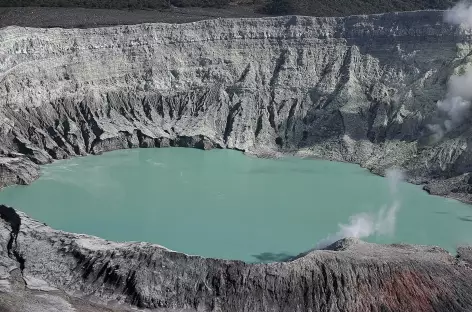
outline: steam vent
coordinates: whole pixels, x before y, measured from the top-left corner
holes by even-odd
[[[427,312],[472,311],[472,121],[472,3],[445,0],[387,1],[269,0],[265,1],[193,0],[78,1],[0,0],[0,312],[115,312],[148,311],[173,312]]]

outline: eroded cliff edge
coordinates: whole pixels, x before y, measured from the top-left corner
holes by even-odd
[[[472,305],[471,248],[460,248],[456,258],[440,248],[408,245],[377,245],[355,240],[342,240],[331,246],[329,250],[313,251],[291,262],[266,264],[248,264],[238,261],[208,259],[174,252],[157,245],[145,243],[116,243],[90,236],[74,234],[54,230],[9,207],[0,206],[0,310],[10,312],[62,311],[69,312],[131,311],[132,306],[159,311],[331,311],[370,312],[405,311],[425,312],[442,311],[471,311]]]
[[[184,24],[153,24],[87,29],[39,29],[15,27],[0,28],[0,153],[3,158],[0,164],[0,185],[31,182],[38,174],[38,168],[33,165],[73,156],[131,147],[191,146],[201,148],[232,148],[262,155],[278,152],[358,163],[379,174],[394,165],[405,169],[411,182],[427,183],[430,192],[471,202],[472,187],[469,173],[471,164],[470,123],[466,123],[438,142],[432,140],[427,125],[439,117],[435,103],[445,95],[448,77],[469,61],[472,35],[470,31],[443,23],[440,10],[338,18],[287,17],[256,19],[223,19]]]

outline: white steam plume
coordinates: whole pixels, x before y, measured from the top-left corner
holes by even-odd
[[[442,122],[428,125],[429,130],[433,132],[435,142],[443,138],[444,134],[452,130],[463,123],[468,117],[470,112],[472,96],[472,68],[468,67],[462,75],[452,75],[449,80],[448,85],[448,90],[445,99],[437,102],[438,111],[444,116]],[[472,29],[472,2],[461,2],[445,12],[444,21],[451,24],[460,25]]]
[[[444,17],[444,21],[450,24],[463,25],[467,27],[472,28],[472,3],[469,1],[461,1],[452,8],[446,11]]]
[[[465,75],[454,75],[450,77],[448,84],[448,90],[445,99],[437,102],[437,106],[440,113],[444,114],[444,118],[441,123],[431,124],[427,127],[434,133],[436,141],[440,139],[444,136],[444,134],[452,130],[463,123],[468,117],[470,112],[472,96],[472,68],[468,67],[464,74]]]
[[[315,249],[322,249],[341,239],[350,237],[359,238],[366,238],[373,235],[393,235],[395,231],[396,217],[398,211],[401,205],[401,203],[398,197],[398,185],[403,179],[403,174],[401,170],[397,169],[391,169],[387,171],[386,176],[388,180],[392,202],[379,210],[377,214],[362,213],[349,217],[349,224],[339,224],[339,230],[336,234],[328,236],[328,237],[318,242]]]
[[[396,168],[392,168],[386,171],[386,177],[388,181],[390,190],[390,193],[392,197],[396,197],[398,193],[398,186],[400,182],[404,180],[404,174],[400,169]]]

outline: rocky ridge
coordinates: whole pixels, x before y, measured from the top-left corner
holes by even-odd
[[[6,206],[0,206],[0,310],[10,312],[62,311],[69,312],[131,311],[132,306],[151,311],[355,311],[413,311],[417,312],[448,311],[469,311],[472,307],[472,278],[470,248],[459,248],[457,258],[437,247],[401,245],[377,245],[350,239],[341,240],[324,250],[313,251],[289,262],[265,264],[249,264],[238,261],[209,259],[177,253],[160,246],[146,243],[115,243],[95,237],[57,231]]]
[[[430,192],[471,202],[469,128],[467,122],[438,142],[432,140],[427,125],[440,117],[435,104],[445,95],[447,78],[465,66],[470,56],[471,31],[443,23],[441,10],[337,18],[318,18],[294,16],[256,19],[218,19],[185,24],[154,24],[84,29],[41,29],[10,27],[0,29],[0,154],[3,158],[0,168],[9,173],[0,177],[0,185],[28,183],[38,175],[38,169],[31,163],[42,164],[67,157],[99,153],[120,148],[180,146],[204,148],[232,148],[258,155],[289,154],[357,163],[381,175],[387,167],[398,166],[406,171],[411,182],[427,184]],[[22,164],[13,171],[4,164],[17,161],[22,154]]]

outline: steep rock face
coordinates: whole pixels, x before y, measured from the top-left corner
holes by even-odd
[[[407,170],[411,182],[449,183],[448,179],[467,181],[470,168],[469,126],[462,126],[439,142],[433,141],[426,125],[437,119],[436,102],[444,96],[448,77],[469,59],[471,32],[444,24],[440,11],[428,11],[339,18],[286,17],[257,19],[223,19],[178,25],[154,24],[88,29],[40,29],[9,27],[0,30],[0,154],[19,153],[39,164],[66,157],[133,147],[193,146],[206,149],[216,147],[238,149],[257,154],[289,153],[358,163],[380,174],[393,164]],[[455,193],[451,191],[444,195],[471,201],[466,184],[461,182]]]
[[[0,189],[6,186],[18,184],[23,184],[21,185],[29,184],[35,180],[39,177],[39,166],[34,163],[28,159],[19,154],[19,157],[0,157]]]
[[[54,230],[8,207],[0,206],[0,310],[5,311],[105,311],[105,307],[123,312],[133,306],[164,311],[348,311],[356,312],[377,311],[470,311],[472,307],[472,272],[470,268],[470,248],[460,248],[458,259],[439,248],[403,245],[376,245],[354,240],[339,241],[326,250],[311,252],[289,262],[266,264],[248,264],[238,261],[227,261],[190,256],[168,250],[160,246],[143,243],[116,243],[85,235],[72,234]]]

